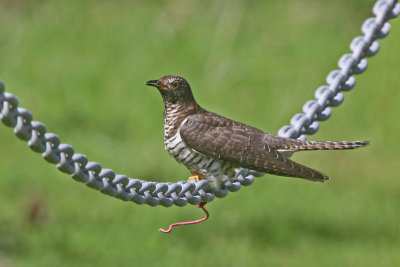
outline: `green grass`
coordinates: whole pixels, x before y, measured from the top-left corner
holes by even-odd
[[[159,181],[179,181],[189,176],[189,172],[170,158],[163,148],[162,101],[157,91],[144,85],[145,81],[176,73],[187,78],[199,103],[206,108],[273,133],[289,120],[325,81],[326,76],[342,54],[349,51],[349,44],[353,37],[360,34],[361,23],[371,15],[372,0],[302,1],[43,1],[0,1],[0,76],[9,91],[19,98],[21,106],[31,110],[35,119],[45,123],[48,131],[58,134],[64,143],[72,144],[77,152],[86,154],[90,159],[131,177]],[[367,72],[357,77],[357,88],[345,94],[345,103],[339,108],[334,108],[331,120],[321,123],[321,129],[312,140],[369,140],[373,143],[368,148],[344,152],[306,152],[295,155],[293,159],[330,174],[332,180],[324,184],[267,175],[256,180],[255,184],[209,204],[210,220],[200,225],[177,228],[169,235],[159,234],[157,229],[170,223],[201,217],[201,211],[193,206],[171,208],[140,206],[103,195],[75,181],[47,163],[14,136],[11,129],[0,125],[0,266],[110,266],[399,266],[400,184],[399,180],[400,90],[400,19],[392,20],[392,34],[380,41],[381,49],[376,57],[370,58]],[[35,216],[29,216],[35,209],[39,210]]]

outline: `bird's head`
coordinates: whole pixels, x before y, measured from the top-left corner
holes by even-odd
[[[183,78],[178,76],[169,75],[165,76],[158,80],[151,80],[146,82],[146,85],[156,87],[160,92],[162,96],[165,103],[191,104],[196,103],[193,96],[189,83]]]

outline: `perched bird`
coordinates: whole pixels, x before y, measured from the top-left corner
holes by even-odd
[[[286,157],[282,152],[293,152],[309,150],[338,150],[359,148],[369,144],[365,141],[344,141],[334,142],[328,141],[322,142],[304,141],[270,135],[258,129],[239,122],[234,121],[204,109],[197,104],[193,96],[189,83],[182,77],[169,75],[157,80],[149,80],[146,85],[157,87],[162,96],[164,104],[164,135],[165,149],[179,162],[186,166],[194,176],[188,179],[206,179],[213,188],[220,188],[221,184],[229,179],[234,179],[237,172],[235,170],[241,167],[261,172],[282,176],[303,178],[309,180],[323,182],[329,179],[327,175],[293,161]]]

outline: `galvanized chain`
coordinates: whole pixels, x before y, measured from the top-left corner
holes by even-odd
[[[315,93],[315,100],[309,100],[303,107],[303,113],[295,114],[290,121],[291,126],[283,126],[278,132],[279,136],[291,138],[298,138],[302,140],[306,139],[305,134],[313,134],[318,131],[319,127],[318,121],[323,121],[328,119],[331,115],[332,111],[330,106],[334,107],[339,105],[343,102],[344,98],[342,91],[349,91],[355,86],[356,80],[352,75],[361,73],[366,70],[368,64],[365,57],[375,56],[379,49],[379,44],[376,39],[386,37],[390,31],[390,25],[387,20],[392,19],[398,16],[400,12],[400,5],[394,0],[381,0],[376,2],[373,8],[373,12],[376,17],[368,18],[363,24],[361,29],[364,35],[355,37],[350,44],[350,48],[353,53],[343,55],[338,62],[339,70],[334,70],[330,72],[326,79],[328,85],[320,86]]]
[[[23,108],[18,108],[18,99],[13,95],[6,92],[4,84],[0,80],[0,119],[6,126],[14,128],[15,135],[22,140],[28,141],[28,145],[34,152],[41,153],[44,159],[50,163],[55,164],[60,171],[70,174],[72,178],[105,194],[127,201],[132,201],[138,204],[147,204],[151,206],[161,205],[167,207],[174,205],[179,206],[184,206],[188,204],[196,205],[202,202],[211,202],[215,197],[225,197],[229,191],[234,192],[245,186],[252,184],[255,176],[260,176],[264,174],[245,169],[239,169],[236,180],[226,182],[224,186],[217,192],[210,190],[207,181],[191,182],[182,181],[175,183],[160,183],[130,178],[124,175],[116,174],[112,169],[103,169],[99,163],[89,161],[85,155],[76,153],[71,145],[61,143],[60,138],[55,134],[46,132],[45,125],[37,121],[33,121],[31,113]],[[364,57],[375,55],[379,49],[379,43],[374,39],[386,37],[390,30],[390,24],[386,21],[397,17],[400,13],[400,5],[394,0],[379,0],[374,6],[373,11],[376,17],[367,19],[362,26],[363,36],[356,37],[351,43],[350,48],[354,53],[344,55],[339,61],[340,70],[334,70],[328,75],[327,80],[328,85],[319,87],[315,94],[316,100],[309,100],[303,107],[304,114],[296,114],[291,121],[291,126],[284,126],[279,131],[279,136],[305,139],[304,134],[314,134],[319,127],[317,120],[327,120],[331,114],[330,106],[337,106],[343,102],[343,94],[339,91],[347,91],[353,88],[355,84],[355,78],[351,75],[361,73],[367,68],[367,62]]]

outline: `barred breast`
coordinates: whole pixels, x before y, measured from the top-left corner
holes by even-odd
[[[172,137],[168,136],[168,130],[170,129],[165,129],[165,148],[171,156],[173,156],[178,162],[183,164],[190,170],[193,175],[200,175],[201,179],[207,179],[210,183],[215,183],[219,186],[221,182],[225,182],[229,179],[235,178],[236,173],[234,167],[230,164],[208,156],[202,154],[187,146],[181,138],[179,128],[176,132]],[[181,125],[183,125],[186,121],[185,119]]]

